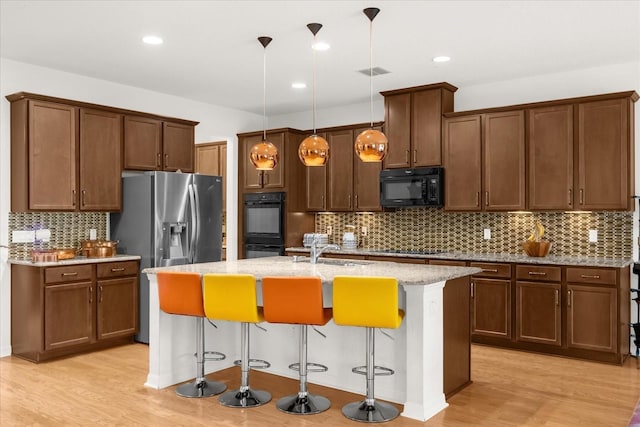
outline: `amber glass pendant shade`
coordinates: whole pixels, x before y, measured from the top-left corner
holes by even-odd
[[[383,160],[387,153],[388,141],[387,137],[382,132],[372,129],[367,129],[359,134],[356,139],[354,146],[356,152],[361,161],[366,162],[379,162]]]
[[[275,168],[279,161],[278,151],[274,144],[265,140],[254,145],[250,151],[250,159],[252,163],[257,170],[271,170]]]
[[[327,141],[320,136],[314,134],[304,139],[299,146],[298,150],[298,154],[301,161],[305,166],[323,166],[326,164],[329,157],[329,145]]]

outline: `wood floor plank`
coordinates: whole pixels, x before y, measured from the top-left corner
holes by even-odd
[[[239,426],[256,427],[295,426],[310,427],[357,426],[361,424],[345,419],[341,413],[341,407],[348,402],[359,400],[361,396],[310,384],[310,391],[329,397],[333,406],[326,412],[311,416],[294,416],[282,413],[275,408],[277,398],[297,392],[297,381],[252,370],[250,380],[252,388],[268,390],[275,399],[262,407],[240,410],[221,406],[215,397],[204,399],[189,399],[175,396],[175,387],[159,390],[144,388],[147,373],[148,347],[140,343],[37,364],[14,357],[0,358],[0,426],[113,426]],[[448,408],[425,423],[401,417],[385,425],[398,427],[479,425],[486,426],[627,426],[640,392],[640,372],[634,359],[629,359],[623,367],[474,345],[472,349],[472,384],[450,399]],[[230,368],[209,377],[224,382],[231,388],[239,386],[239,368]]]

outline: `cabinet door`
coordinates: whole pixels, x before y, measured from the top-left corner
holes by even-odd
[[[527,154],[528,170],[528,208],[534,210],[569,210],[573,208],[573,105],[564,105],[560,106],[530,109],[527,113],[528,150]]]
[[[617,340],[617,299],[616,288],[597,286],[590,286],[571,284],[567,284],[567,339],[569,348],[574,348],[615,353]]]
[[[328,211],[350,211],[354,209],[353,190],[353,170],[354,150],[353,146],[354,140],[352,130],[333,131],[327,134],[327,138],[330,148],[330,155],[327,166],[328,180],[328,194],[329,198],[328,207]]]
[[[411,131],[411,93],[392,95],[385,97],[385,120],[384,131],[389,141],[389,150],[383,162],[385,168],[401,168],[410,167]]]
[[[537,283],[516,281],[516,341],[532,342],[557,346],[561,346],[561,312],[560,297],[561,285],[557,283]]]
[[[277,133],[267,134],[268,140],[277,148],[279,155],[279,161],[277,165],[273,170],[267,171],[263,171],[263,188],[281,188],[285,186],[285,174],[284,176],[286,158],[285,157],[285,136],[284,132],[279,132]],[[297,156],[297,146],[292,148]],[[249,162],[250,166],[255,169],[250,161]]]
[[[138,313],[138,294],[137,277],[128,277],[116,279],[97,281],[97,340],[134,335],[138,329],[137,325]]]
[[[354,197],[355,201],[354,208],[357,211],[381,211],[380,200],[380,172],[382,169],[382,162],[362,162],[357,155],[354,155],[353,179],[354,191]],[[363,131],[370,128],[368,128],[354,130],[354,143],[356,137]],[[378,126],[373,128],[379,131],[383,130]]]
[[[481,335],[511,339],[511,282],[506,280],[472,278],[472,335]]]
[[[162,122],[157,120],[143,117],[131,116],[124,116],[124,169],[133,170],[162,170]]]
[[[309,211],[323,211],[327,210],[327,185],[328,177],[327,173],[328,165],[313,167],[305,167],[306,179],[306,209]],[[319,133],[318,135],[326,139],[327,135],[324,133]],[[334,155],[331,147],[329,160]]]
[[[47,285],[44,289],[44,351],[84,344],[94,342],[93,323],[94,294],[92,282],[80,282],[67,284]]]
[[[444,119],[444,145],[445,189],[444,193],[445,201],[445,210],[454,211],[480,211],[481,177],[481,119],[479,115]]]
[[[438,166],[442,164],[441,147],[441,133],[442,111],[441,89],[433,90],[417,91],[412,94],[411,129],[411,162],[413,167],[424,166]]]
[[[29,209],[38,210],[75,210],[77,199],[76,172],[77,156],[77,109],[71,106],[39,101],[29,101],[29,149],[29,178],[28,183]]]
[[[80,160],[79,164],[80,174],[80,210],[97,211],[119,211],[121,206],[122,144],[122,115],[103,111],[84,109],[80,109]]]
[[[195,144],[195,172],[198,173],[208,175],[220,176],[220,168],[221,150],[222,144],[214,143],[210,144]]]
[[[194,168],[194,161],[193,157],[194,149],[194,127],[190,125],[185,125],[176,123],[164,122],[163,125],[163,170],[168,171],[172,171],[193,172]]]
[[[629,178],[629,157],[630,153],[629,140],[629,101],[625,99],[619,99],[579,104],[578,133],[578,208],[582,210],[614,209],[628,209],[631,204]]]
[[[524,184],[525,170],[524,111],[514,111],[513,112],[493,113],[484,115],[483,122],[483,163],[484,209],[492,211],[519,210],[525,210],[525,188]]]

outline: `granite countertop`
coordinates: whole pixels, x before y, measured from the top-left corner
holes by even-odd
[[[33,262],[29,260],[23,260],[9,259],[7,263],[11,264],[26,265],[38,267],[48,267],[63,266],[83,264],[94,263],[100,263],[124,261],[136,260],[140,260],[141,257],[137,255],[126,255],[121,254],[111,257],[90,257],[78,256],[74,258],[66,260],[62,260],[54,262]]]
[[[491,262],[556,265],[583,266],[605,267],[622,268],[633,264],[633,259],[629,258],[574,257],[570,256],[560,256],[530,257],[526,255],[474,253],[446,252],[433,254],[401,253],[391,253],[373,249],[354,249],[352,250],[325,250],[322,254],[338,254],[346,257],[350,256],[376,256],[449,260]],[[287,253],[309,253],[311,249],[303,247],[292,247],[284,249]]]
[[[276,256],[278,257],[269,257],[183,265],[169,267],[145,268],[142,272],[152,274],[161,271],[179,271],[194,272],[202,274],[210,273],[233,274],[252,274],[259,280],[266,276],[318,276],[326,283],[331,283],[335,275],[397,277],[399,285],[427,285],[469,275],[480,272],[479,268],[466,267],[434,266],[423,264],[408,264],[392,263],[380,261],[356,260],[347,261],[334,259],[325,259],[316,264],[311,264],[308,257],[295,263],[293,257]]]

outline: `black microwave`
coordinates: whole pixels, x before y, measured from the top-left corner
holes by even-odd
[[[394,169],[382,170],[380,174],[381,207],[442,207],[444,203],[444,197],[443,193],[444,185],[444,169],[441,167],[421,167],[423,168],[401,169]]]

